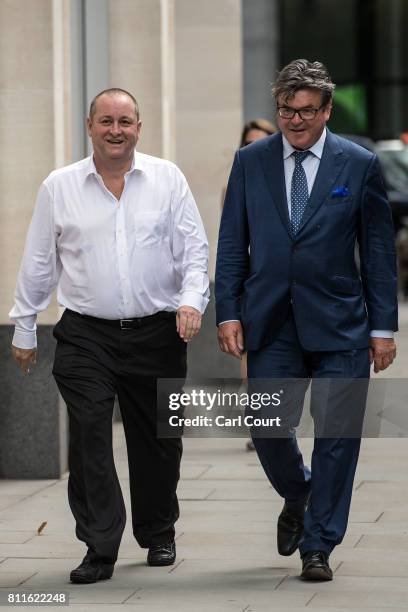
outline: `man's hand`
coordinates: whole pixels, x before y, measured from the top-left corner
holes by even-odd
[[[393,361],[396,356],[396,345],[393,338],[388,338],[370,337],[371,348],[369,349],[370,357],[370,363],[374,363],[374,372],[377,373],[380,371],[385,370]]]
[[[182,339],[186,342],[189,342],[193,337],[197,335],[201,327],[201,320],[202,316],[200,312],[196,309],[192,307],[188,306],[182,306],[178,309],[176,319],[177,331]]]
[[[30,371],[30,364],[36,364],[37,352],[37,348],[29,349],[24,349],[16,347],[13,344],[11,348],[12,356],[17,363],[24,374],[28,374]]]
[[[228,353],[241,360],[244,349],[244,342],[242,324],[238,321],[232,321],[218,325],[218,340],[221,351]]]

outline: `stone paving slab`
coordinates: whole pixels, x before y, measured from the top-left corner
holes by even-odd
[[[0,533],[0,546],[5,543],[20,544],[24,543],[33,537],[33,533],[29,531],[10,531],[2,530]]]
[[[226,532],[221,538],[219,533],[213,533],[196,531],[194,532],[181,534],[178,539],[179,544],[178,547],[179,555],[188,559],[229,559],[241,555],[246,558],[249,564],[252,558],[259,558],[266,562],[272,559],[277,555],[276,548],[276,534],[267,532],[261,533],[246,533],[243,531],[237,534],[233,534]],[[342,544],[342,548],[354,548],[361,537],[360,535],[347,534]]]
[[[70,602],[68,610],[73,610],[76,612],[86,612],[104,610],[108,612],[115,612],[118,608],[110,603],[100,602],[94,605]],[[139,602],[130,604],[125,601],[123,609],[126,612],[140,612],[144,611],[151,612],[163,612],[163,605],[159,605]],[[234,604],[217,605],[216,612],[242,612],[242,605]],[[175,606],[168,604],[165,608],[166,612],[191,612],[191,608],[185,607],[178,602]],[[208,608],[205,604],[201,605],[196,603],[194,605],[194,612],[208,612]],[[51,612],[60,612],[67,608],[52,606],[39,608]],[[12,610],[19,612],[27,612],[27,607],[19,606],[13,606]],[[298,608],[294,609],[290,608],[285,612],[297,612]],[[278,610],[279,608],[272,607],[271,610]],[[282,612],[281,607],[279,612]],[[249,612],[249,610],[244,611]]]
[[[393,556],[385,561],[377,559],[372,560],[372,555],[367,564],[361,564],[356,560],[347,562],[347,561],[342,562],[336,572],[336,576],[373,577],[408,578],[408,558],[400,559],[395,559]]]
[[[197,524],[200,526],[200,531],[225,532],[265,533],[276,534],[277,528],[277,519],[282,507],[279,508],[267,514],[258,513],[257,515],[251,513],[250,520],[242,520],[243,514],[230,516],[226,525],[220,521],[220,516],[226,517],[226,514],[218,513],[216,511],[207,513],[192,513],[187,517],[181,517],[178,524],[178,531],[189,532],[195,533]],[[367,520],[372,517],[367,513],[354,513],[355,520],[349,520],[348,532],[354,534],[399,534],[406,526],[402,523],[384,523],[377,524],[376,520]]]
[[[398,536],[380,535],[364,535],[358,543],[356,548],[372,549],[381,551],[385,550],[390,551],[394,554],[397,552],[408,552],[408,536],[407,525],[405,531]]]
[[[390,523],[392,524],[378,522],[374,523],[354,523],[350,522],[348,526],[348,533],[353,534],[360,534],[366,536],[372,535],[387,536],[392,536],[397,537],[401,534],[407,533],[407,524],[399,523]]]
[[[250,481],[259,480],[265,483],[265,475],[261,466],[259,465],[247,465],[212,466],[199,478],[203,481],[212,480],[226,480]]]
[[[204,477],[207,471],[211,469],[211,465],[207,464],[197,464],[197,465],[190,463],[182,463],[181,474],[181,480],[199,479]]]
[[[82,555],[84,549],[82,544],[80,542],[62,543],[57,544],[46,542],[43,540],[38,539],[24,544],[5,544],[1,545],[1,554],[7,557],[30,557],[34,559],[43,557],[52,558],[77,558]]]
[[[392,502],[397,503],[404,503],[408,502],[408,486],[404,486],[404,484],[384,481],[382,482],[377,482],[363,481],[361,485],[357,489],[354,494],[357,502],[361,499],[381,499],[381,495],[385,497],[388,503]]]
[[[59,481],[47,480],[24,480],[2,479],[1,482],[1,496],[2,500],[6,495],[16,495],[26,497],[31,494],[37,494],[41,490],[48,488]]]
[[[0,588],[13,588],[22,586],[25,583],[31,578],[33,574],[27,573],[6,572],[0,571]]]
[[[224,501],[210,499],[206,499],[206,504],[204,505],[199,501],[194,500],[188,501],[184,501],[183,506],[185,510],[181,516],[178,525],[186,521],[195,521],[194,528],[202,525],[206,518],[228,517],[229,521],[234,520],[239,521],[242,528],[242,517],[250,517],[250,520],[257,520],[268,521],[276,527],[276,522],[283,505],[283,500],[275,494],[270,500],[258,501],[255,506],[252,501],[247,499],[235,500],[230,500],[227,505]],[[361,510],[357,508],[352,504],[349,521],[357,523],[373,523],[381,520],[383,512],[369,508]],[[223,526],[228,531],[230,527],[230,522],[222,522]]]
[[[26,496],[18,495],[4,495],[2,494],[0,501],[0,511],[9,508],[13,506],[24,499],[25,497]]]
[[[261,488],[257,489],[250,488],[249,490],[242,490],[230,488],[225,488],[221,487],[214,488],[209,494],[207,499],[212,500],[220,500],[227,502],[233,500],[239,500],[244,497],[252,502],[265,501],[271,498],[271,490]]]
[[[241,610],[259,604],[267,606],[273,605],[282,608],[287,605],[298,606],[305,606],[311,598],[308,593],[293,593],[283,594],[273,590],[274,586],[273,581],[269,581],[262,586],[258,585],[256,590],[240,590],[236,583],[225,582],[221,584],[207,585],[207,589],[200,590],[200,580],[194,581],[190,579],[184,584],[160,584],[150,589],[143,589],[130,599],[128,603],[141,602],[160,604],[167,608],[169,600],[174,607],[178,605],[180,609],[193,610],[197,597],[206,603],[208,610],[217,610],[219,604],[236,603],[240,606]]]
[[[376,465],[373,460],[373,464],[360,469],[357,475],[362,478],[365,485],[368,484],[380,484],[386,482],[389,477],[391,469],[393,473],[393,483],[394,483],[403,489],[408,489],[408,471],[404,471],[408,464],[408,456],[404,461],[392,463],[392,469],[390,464],[386,467],[380,465]]]
[[[402,593],[408,597],[408,585],[407,581],[404,577],[364,576],[364,590],[371,593],[383,593],[388,590],[392,593]],[[331,582],[326,582],[318,583],[318,591],[323,594],[328,593],[334,594],[340,592],[359,593],[362,588],[362,582],[360,577],[339,575],[336,574],[335,579]],[[278,585],[278,590],[285,591],[307,593],[312,593],[316,592],[316,583],[301,580],[296,576],[288,576]]]
[[[379,523],[386,523],[390,524],[395,523],[406,523],[407,519],[407,514],[406,509],[403,510],[399,509],[391,510],[387,511],[387,510],[383,512],[378,520]]]
[[[318,592],[310,602],[307,609],[321,609],[332,612],[333,607],[342,606],[347,610],[354,611],[356,606],[365,610],[375,610],[380,612],[391,609],[395,609],[408,610],[408,593],[400,592],[392,592],[389,588],[380,593],[379,591],[373,592],[365,591],[362,583],[359,592],[348,592],[324,593]]]
[[[367,548],[360,548],[358,547],[350,548],[339,546],[332,553],[331,558],[334,562],[341,561],[356,562],[362,564],[366,571],[366,575],[370,575],[370,563],[377,561],[383,562],[384,558],[384,552],[380,550],[374,550]],[[396,562],[400,562],[403,566],[408,567],[408,552],[404,551],[394,551],[390,548],[390,554],[386,556],[386,563],[390,558]]]
[[[131,588],[127,589],[121,588],[116,588],[111,584],[109,583],[100,588],[101,584],[93,585],[88,585],[85,590],[81,587],[84,585],[70,586],[68,590],[71,604],[77,603],[82,604],[87,603],[95,605],[99,603],[122,604],[130,600],[133,595],[137,592],[137,588]]]

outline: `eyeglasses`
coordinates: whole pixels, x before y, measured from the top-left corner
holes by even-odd
[[[318,108],[305,108],[297,110],[293,108],[285,106],[277,107],[278,113],[281,118],[288,119],[293,119],[296,114],[298,114],[301,120],[307,121],[312,120],[316,117],[317,113],[325,106],[323,105]]]

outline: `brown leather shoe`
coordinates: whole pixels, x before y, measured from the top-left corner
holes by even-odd
[[[328,555],[322,551],[309,551],[303,555],[302,560],[303,565],[302,570],[301,577],[303,580],[314,581],[329,581],[333,579],[333,574],[328,562]]]

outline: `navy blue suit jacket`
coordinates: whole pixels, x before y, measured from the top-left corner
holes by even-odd
[[[397,330],[397,293],[394,233],[391,216],[376,156],[355,144],[328,132],[317,175],[300,228],[295,237],[291,234],[284,175],[282,135],[278,133],[241,149],[236,153],[227,189],[219,236],[215,287],[217,323],[236,318],[243,323],[246,350],[256,350],[276,337],[292,306],[301,345],[308,351],[338,351],[369,347],[369,329]],[[360,270],[355,261],[355,244],[359,246]]]

